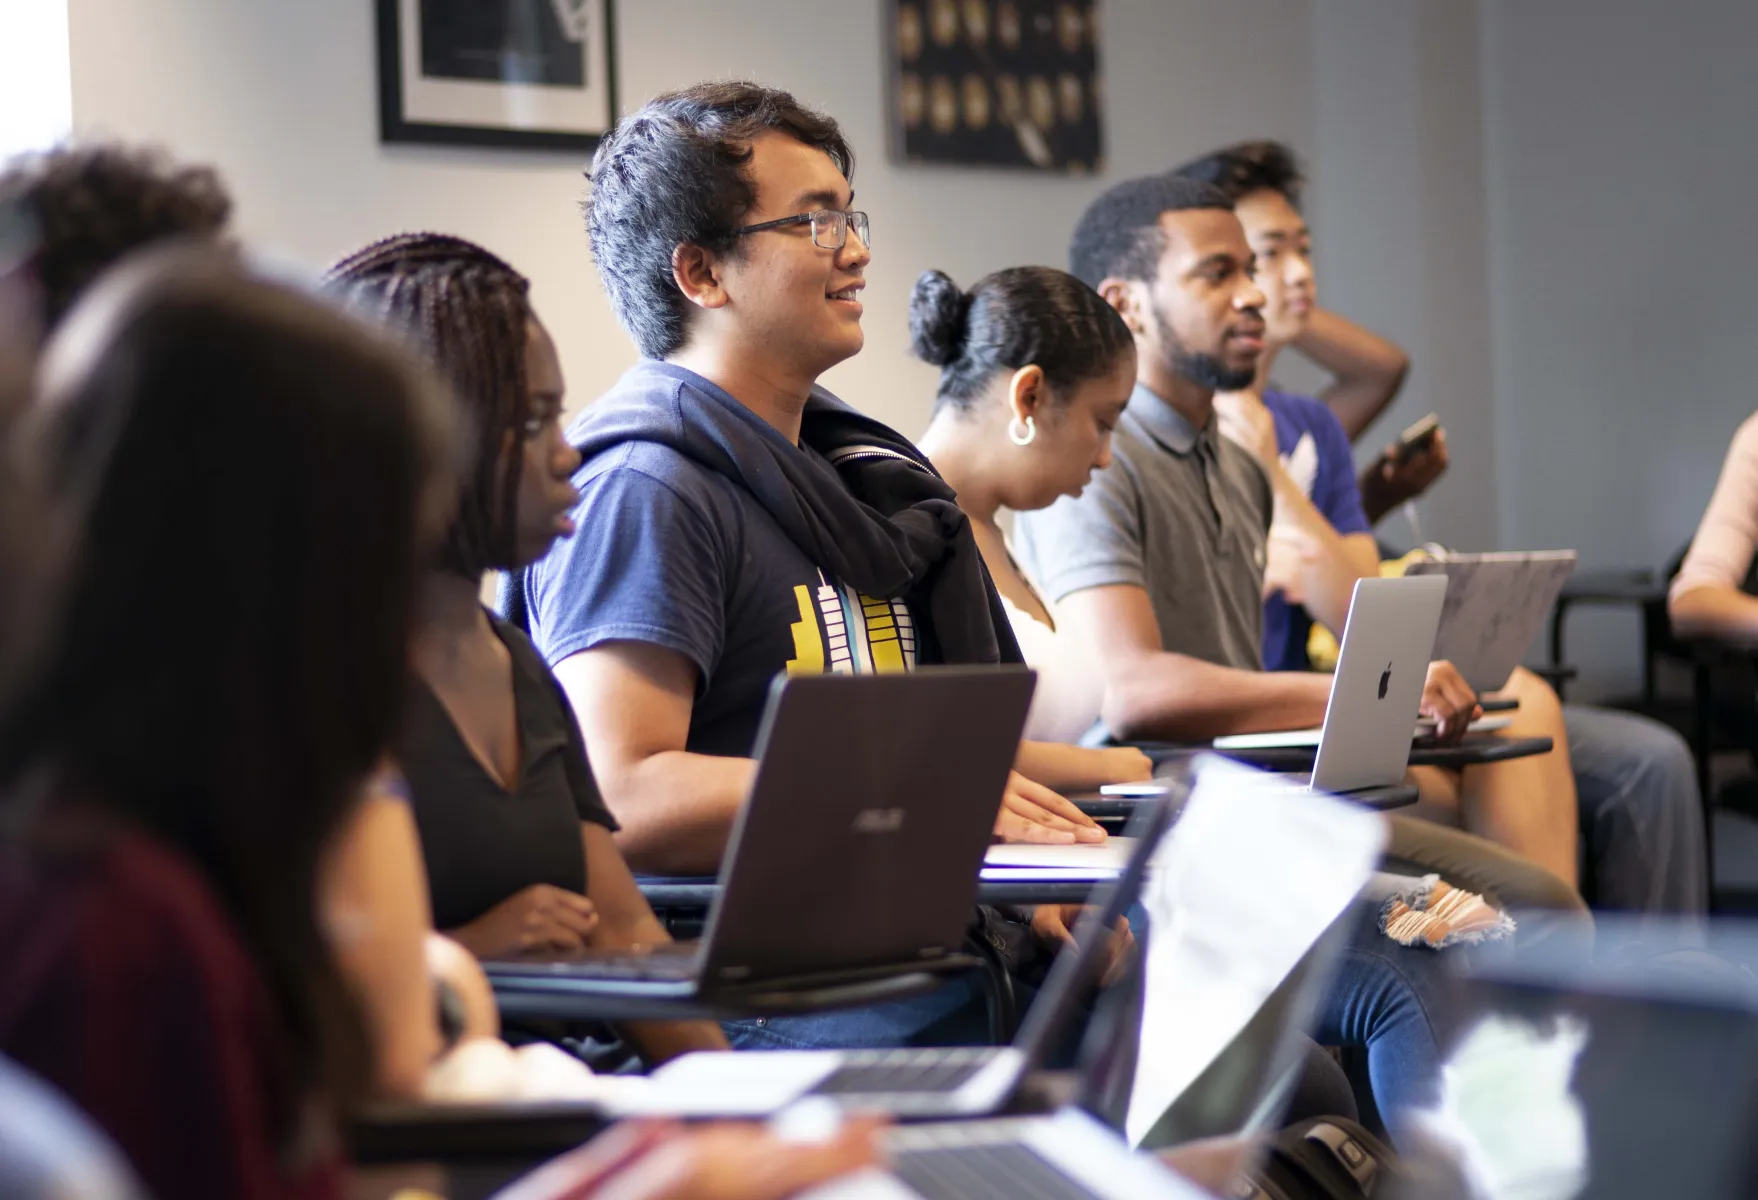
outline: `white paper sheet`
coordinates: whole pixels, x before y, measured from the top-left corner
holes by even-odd
[[[1171,1104],[1219,1054],[1359,892],[1372,873],[1387,834],[1379,815],[1317,792],[1291,792],[1263,773],[1219,759],[1204,759],[1190,800],[1157,856],[1142,899],[1149,918],[1146,994],[1135,1080],[1126,1123],[1128,1141],[1137,1145]]]
[[[984,867],[1061,868],[1117,872],[1126,867],[1135,845],[1134,838],[1114,836],[1101,843],[1054,845],[1030,844],[1005,844],[990,846],[985,855]]]

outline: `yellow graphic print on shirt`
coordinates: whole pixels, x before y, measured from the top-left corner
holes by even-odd
[[[815,594],[805,584],[794,588],[800,619],[790,626],[795,654],[787,664],[787,674],[894,672],[912,670],[916,663],[916,637],[908,607],[900,600],[876,600],[847,587],[834,585],[821,573]]]

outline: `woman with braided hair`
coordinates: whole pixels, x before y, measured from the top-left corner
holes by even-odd
[[[617,826],[599,795],[571,709],[552,675],[523,634],[479,603],[485,572],[518,568],[541,558],[557,538],[570,535],[577,494],[569,480],[580,459],[562,436],[563,381],[554,343],[531,309],[527,279],[481,247],[455,237],[424,233],[399,235],[371,244],[333,266],[326,282],[349,308],[389,328],[451,384],[475,451],[461,468],[458,507],[425,586],[425,617],[413,651],[419,686],[399,757],[422,847],[435,925],[480,957],[502,957],[526,951],[647,946],[670,940],[636,886],[610,836]],[[708,1021],[636,1024],[624,1033],[650,1063],[693,1049],[726,1047],[720,1029]]]

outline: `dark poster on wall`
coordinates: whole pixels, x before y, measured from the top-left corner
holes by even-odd
[[[549,0],[526,0],[510,3],[486,3],[482,0],[420,0],[420,54],[422,74],[429,78],[489,81],[579,88],[585,85],[585,64],[590,50],[582,45],[585,30],[564,28]]]
[[[377,0],[381,138],[386,141],[516,147],[590,153],[615,120],[614,0]]]
[[[893,156],[905,162],[1008,166],[1069,173],[1095,172],[1103,165],[1102,93],[1098,51],[1100,28],[1099,0],[887,0],[889,123]]]

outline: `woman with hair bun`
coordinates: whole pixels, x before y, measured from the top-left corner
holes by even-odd
[[[910,305],[912,348],[916,356],[943,369],[934,414],[920,447],[957,493],[1027,660],[1041,673],[1025,736],[1049,742],[1075,742],[1093,726],[1099,709],[1101,678],[1056,632],[1055,612],[1013,561],[998,519],[999,510],[1026,511],[1047,507],[1062,495],[1075,495],[1110,462],[1110,436],[1135,386],[1136,354],[1129,328],[1098,294],[1067,272],[1047,267],[1019,267],[987,275],[967,294],[940,270],[925,271],[915,286]]]

